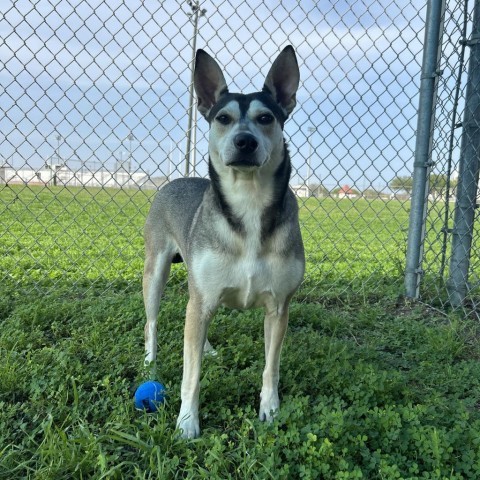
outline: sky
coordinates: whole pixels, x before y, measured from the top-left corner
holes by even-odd
[[[2,0],[0,7],[0,163],[39,169],[56,154],[72,168],[114,168],[122,160],[131,164],[131,171],[144,171],[153,176],[183,175],[191,71],[193,26],[187,1],[56,0],[14,1]],[[289,43],[295,48],[300,67],[301,79],[296,108],[284,127],[294,166],[292,184],[303,183],[308,175],[307,157],[310,161],[310,183],[321,183],[330,189],[346,184],[361,190],[368,188],[384,189],[395,175],[409,175],[412,170],[423,41],[425,9],[423,3],[411,0],[313,1],[305,0],[236,2],[206,0],[199,3],[207,13],[199,19],[197,47],[207,50],[222,66],[230,91],[259,91],[273,59]],[[206,176],[208,124],[199,114],[197,121],[196,175]]]

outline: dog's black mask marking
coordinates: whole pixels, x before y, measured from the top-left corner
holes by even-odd
[[[264,211],[262,215],[261,230],[261,236],[263,242],[281,225],[288,219],[285,215],[285,210],[284,206],[289,186],[288,187],[291,174],[291,165],[287,142],[284,141],[284,156],[282,161],[274,174],[275,179],[273,196],[271,203]]]
[[[238,103],[242,117],[245,117],[246,114],[252,101],[257,100],[264,104],[273,114],[283,129],[287,116],[280,106],[276,102],[267,89],[265,91],[248,94],[230,93],[226,92],[221,95],[217,103],[213,106],[208,114],[207,121],[211,124],[217,113],[231,101],[235,101]]]
[[[275,184],[272,201],[269,206],[267,206],[262,215],[261,236],[262,241],[265,241],[274,231],[277,228],[287,220],[284,210],[284,204],[288,190],[288,185],[291,173],[291,166],[287,143],[284,141],[284,153],[283,159],[274,174]],[[240,235],[245,235],[245,229],[241,219],[234,215],[222,191],[219,175],[215,169],[210,158],[209,160],[209,175],[211,180],[211,184],[214,191],[217,204],[233,230]]]
[[[215,198],[217,202],[217,205],[223,213],[229,224],[234,231],[240,235],[244,235],[245,233],[244,227],[242,221],[234,215],[230,206],[226,200],[221,188],[219,175],[215,169],[210,158],[209,160],[209,174],[213,190],[215,193]]]

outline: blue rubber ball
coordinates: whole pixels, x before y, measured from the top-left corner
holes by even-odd
[[[141,384],[137,389],[134,396],[134,403],[136,408],[140,410],[145,410],[149,413],[156,412],[158,405],[162,404],[165,401],[166,391],[165,387],[160,383],[156,381],[148,381]]]

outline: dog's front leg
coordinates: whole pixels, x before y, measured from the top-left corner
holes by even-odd
[[[184,438],[195,438],[200,435],[199,418],[199,398],[201,366],[203,350],[206,341],[207,331],[211,316],[211,312],[205,309],[200,298],[196,295],[191,295],[190,299],[187,306],[184,339],[184,353],[183,376],[181,391],[181,407],[177,422],[177,428],[181,430],[181,436]]]
[[[283,341],[288,324],[288,301],[286,304],[267,309],[264,326],[265,336],[265,352],[266,362],[263,374],[263,384],[261,392],[261,399],[259,417],[261,421],[272,421],[276,412],[278,411],[280,404],[278,392],[280,358]]]

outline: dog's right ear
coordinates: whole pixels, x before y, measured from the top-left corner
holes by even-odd
[[[210,110],[217,101],[220,95],[229,92],[222,71],[215,60],[210,55],[199,48],[196,53],[195,67],[194,72],[194,85],[197,96],[197,108],[206,119]]]
[[[274,62],[265,80],[264,89],[269,92],[284,110],[287,116],[292,112],[296,104],[296,93],[299,86],[300,75],[296,56],[293,48],[290,44],[281,52]]]

